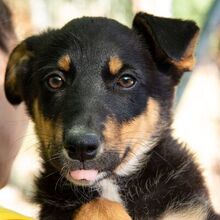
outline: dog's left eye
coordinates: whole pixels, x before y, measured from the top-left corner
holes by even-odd
[[[130,88],[134,86],[136,82],[136,79],[132,76],[127,74],[122,76],[118,79],[117,84],[117,85],[123,88]]]
[[[51,88],[49,89],[57,90],[63,88],[65,82],[65,78],[64,78],[63,74],[59,73],[53,73],[51,74],[46,77],[46,81],[47,87]]]

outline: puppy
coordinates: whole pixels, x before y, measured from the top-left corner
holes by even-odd
[[[43,161],[41,174],[36,181],[37,191],[34,200],[42,207],[39,216],[41,220],[123,219],[144,220],[169,220],[173,219],[184,220],[215,220],[220,219],[213,211],[199,168],[195,163],[191,154],[176,140],[171,136],[172,106],[175,88],[184,71],[190,70],[195,63],[194,52],[199,32],[199,28],[194,22],[153,16],[145,13],[138,13],[134,19],[132,29],[126,27],[111,19],[86,17],[72,20],[62,28],[57,30],[50,30],[37,36],[33,36],[20,43],[13,51],[8,64],[5,83],[6,96],[11,104],[17,105],[24,101],[26,105],[28,113],[35,124],[36,132],[40,142],[40,150]]]

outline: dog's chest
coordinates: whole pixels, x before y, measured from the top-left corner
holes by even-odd
[[[119,192],[119,188],[113,180],[109,179],[105,179],[100,182],[101,196],[103,198],[108,199],[108,200],[117,202],[122,203],[122,200]]]

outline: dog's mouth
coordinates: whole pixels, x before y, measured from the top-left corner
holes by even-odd
[[[77,181],[83,180],[88,181],[92,181],[94,182],[97,178],[98,174],[98,170],[74,170],[76,171],[72,171],[71,170],[70,175],[74,180],[79,180]]]
[[[106,178],[113,177],[116,175],[115,171],[123,162],[129,152],[129,148],[128,147],[122,155],[116,150],[103,150],[95,159],[82,161],[71,159],[65,149],[60,149],[60,153],[57,153],[59,148],[52,147],[53,150],[49,156],[48,159],[53,166],[61,175],[61,176],[66,178],[67,180],[75,185],[84,186],[91,186]],[[58,157],[55,155],[59,155]]]
[[[108,176],[107,172],[101,171],[99,171],[95,169],[85,170],[86,169],[82,169],[80,170],[76,170],[70,171],[68,172],[66,177],[67,179],[68,180],[76,185],[86,186],[93,185],[102,179],[103,179],[107,176]]]
[[[65,167],[65,174],[66,179],[76,185],[86,186],[89,185],[93,185],[103,179],[112,175],[114,175],[114,171],[119,164],[121,163],[121,159],[120,155],[116,152],[112,151],[109,152],[105,151],[107,152],[103,152],[100,156],[95,159],[91,160],[87,160],[83,162],[69,158],[65,152],[63,152],[63,156],[61,160],[57,163],[57,167],[63,174],[63,169],[61,168]]]

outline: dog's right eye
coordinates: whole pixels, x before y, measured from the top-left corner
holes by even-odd
[[[46,86],[50,89],[55,90],[59,90],[59,89],[63,88],[65,81],[65,79],[62,73],[51,73],[53,74],[49,74],[46,78]]]

